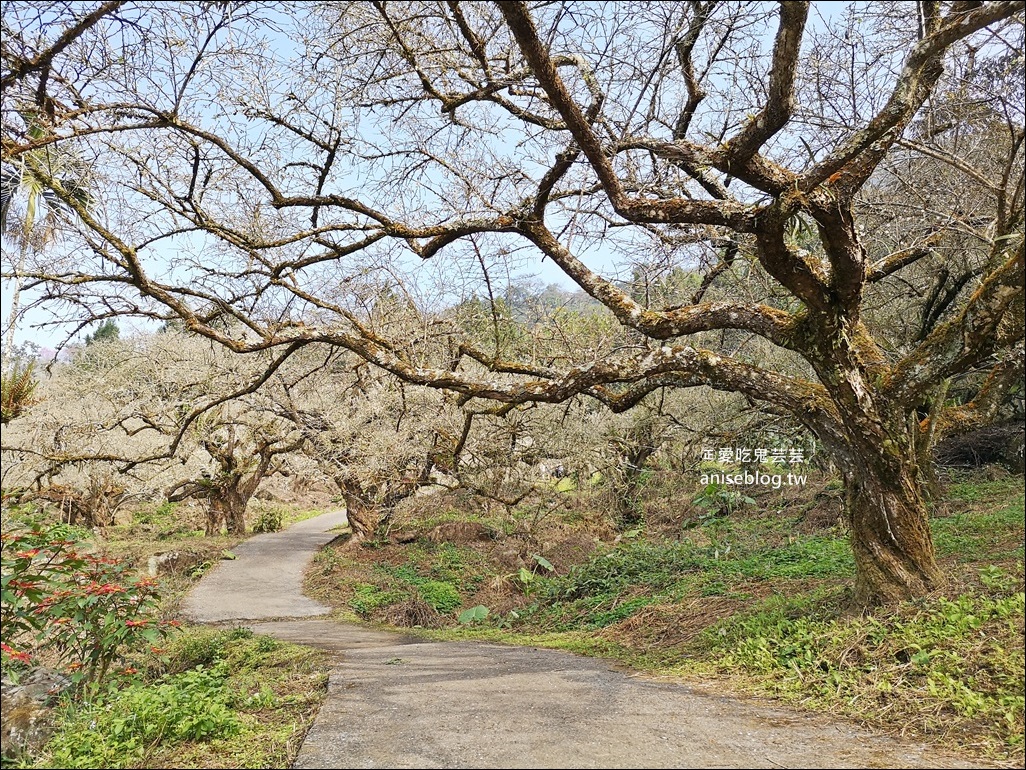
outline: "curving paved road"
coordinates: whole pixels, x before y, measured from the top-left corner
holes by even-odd
[[[336,536],[328,531],[346,523],[345,511],[326,514],[297,523],[285,531],[256,535],[237,546],[233,551],[237,558],[220,562],[207,572],[186,598],[181,609],[185,619],[198,623],[212,623],[236,620],[254,620],[282,617],[308,617],[328,614],[332,609],[303,595],[302,586],[304,572],[317,550]]]
[[[255,536],[236,549],[237,560],[222,563],[205,575],[184,604],[184,615],[195,622],[262,621],[248,624],[254,631],[330,650],[339,659],[330,676],[328,695],[301,749],[295,768],[560,768],[967,767],[964,761],[937,755],[922,746],[872,734],[853,725],[760,702],[705,693],[683,685],[642,679],[619,671],[604,662],[555,651],[468,642],[432,642],[316,617],[330,609],[301,595],[301,575],[317,550],[334,536],[327,531],[344,521],[344,513],[332,513],[297,524],[285,532]]]

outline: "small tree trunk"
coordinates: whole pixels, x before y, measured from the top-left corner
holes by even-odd
[[[622,473],[622,477],[615,492],[617,509],[617,524],[619,529],[623,530],[628,529],[640,523],[644,517],[642,505],[639,496],[641,469],[635,466],[628,466]]]
[[[943,576],[936,562],[926,506],[914,480],[914,471],[910,461],[895,470],[871,453],[866,453],[845,473],[847,490],[846,510],[856,568],[855,601],[862,606],[900,601],[924,595],[943,584]]]
[[[13,285],[10,303],[10,311],[4,337],[4,349],[9,352],[13,351],[14,342],[20,307],[20,295],[23,282],[22,271],[24,270],[28,248],[27,240],[23,240],[20,247],[17,266],[13,278]]]
[[[933,448],[937,424],[944,405],[950,381],[945,379],[937,388],[929,402],[928,412],[921,422],[910,426],[915,452],[922,492],[926,500],[934,500],[940,495],[940,484],[933,455]],[[911,420],[919,416],[915,413]]]
[[[622,531],[631,528],[642,522],[644,518],[643,508],[640,497],[644,467],[657,448],[652,441],[625,446],[620,459],[621,470],[615,488],[617,511],[617,524]]]

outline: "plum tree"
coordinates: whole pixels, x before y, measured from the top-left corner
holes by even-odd
[[[22,271],[37,303],[76,323],[124,314],[180,323],[240,354],[272,353],[264,378],[306,345],[325,344],[346,350],[403,381],[508,404],[563,401],[579,394],[624,411],[658,389],[710,386],[788,413],[814,433],[844,475],[859,602],[891,601],[928,593],[944,579],[934,554],[921,487],[919,418],[947,379],[971,370],[998,389],[1021,372],[1023,333],[1023,7],[1020,1],[853,5],[787,3],[574,3],[334,3],[276,8],[234,3],[166,7],[128,2],[81,8],[58,3],[9,2],[3,18],[3,160],[26,163],[77,216],[78,240],[68,256],[32,255]],[[555,353],[532,342],[565,334],[566,318],[513,319],[493,311],[491,343],[467,333],[451,309],[473,294],[498,310],[505,278],[521,265],[543,259],[603,306],[616,327]],[[923,331],[894,345],[886,314],[870,312],[883,286],[899,287],[923,260],[950,267],[938,301],[925,301]],[[91,158],[96,201],[88,209],[32,159],[45,146]],[[933,163],[972,210],[936,210],[916,184],[895,195],[902,168]],[[695,275],[666,291],[632,293],[616,276],[664,263]],[[955,229],[972,230],[956,249],[950,236]],[[883,211],[898,206],[913,222]]]

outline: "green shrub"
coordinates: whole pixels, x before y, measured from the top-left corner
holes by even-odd
[[[459,592],[455,586],[447,582],[430,580],[420,583],[417,588],[423,600],[441,614],[449,614],[459,607],[462,601]]]
[[[707,485],[695,496],[692,502],[706,511],[700,518],[706,519],[730,515],[748,505],[754,505],[756,501],[752,498],[735,489],[714,482]]]
[[[79,707],[71,721],[45,748],[49,766],[73,768],[137,766],[157,743],[164,747],[189,742],[203,742],[238,734],[242,728],[241,720],[228,706],[224,683],[226,672],[222,666],[209,670],[199,666],[193,670],[166,676],[153,685],[135,684]]]
[[[349,601],[349,605],[354,611],[363,616],[368,616],[376,609],[394,604],[403,600],[406,596],[402,591],[384,591],[377,585],[362,583],[354,587],[353,595]]]
[[[283,528],[284,512],[281,508],[275,507],[270,508],[265,508],[260,511],[253,525],[252,530],[255,533],[270,533],[279,531]]]

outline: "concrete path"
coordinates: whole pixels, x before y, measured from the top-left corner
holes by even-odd
[[[674,683],[651,681],[621,672],[604,662],[554,651],[469,642],[426,642],[413,637],[315,617],[329,609],[301,595],[301,573],[319,547],[334,537],[326,531],[344,522],[344,514],[327,514],[280,533],[256,536],[235,550],[238,560],[222,563],[204,576],[185,604],[185,615],[198,622],[257,620],[247,625],[256,632],[329,650],[339,659],[330,676],[328,695],[300,751],[295,768],[589,768],[970,767],[963,761],[938,755],[919,745],[872,734],[853,725],[756,701],[719,696]]]
[[[328,530],[347,524],[345,512],[339,511],[308,519],[280,532],[256,535],[234,548],[236,559],[221,561],[205,574],[183,603],[182,613],[185,618],[195,623],[212,623],[235,620],[253,620],[283,617],[308,617],[329,614],[331,608],[304,596],[302,592],[303,574],[317,550],[336,536]]]

